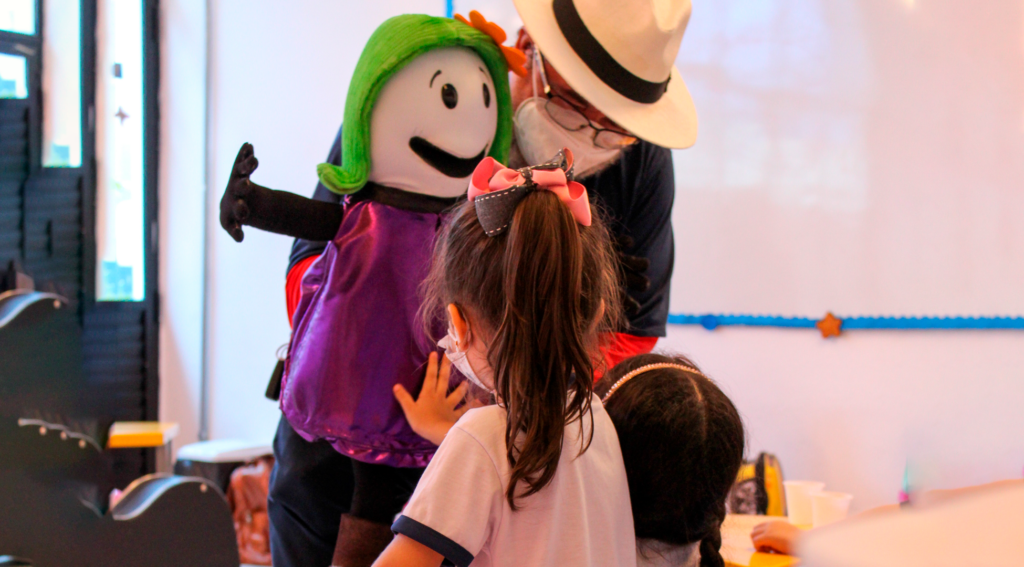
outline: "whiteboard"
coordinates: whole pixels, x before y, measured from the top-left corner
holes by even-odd
[[[696,3],[677,63],[696,103],[700,131],[694,148],[673,152],[677,190],[673,215],[676,249],[671,308],[672,313],[747,313],[819,318],[823,314],[939,316],[1024,315],[1024,2],[1004,0],[721,0]]]

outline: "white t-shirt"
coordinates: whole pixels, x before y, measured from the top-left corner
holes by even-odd
[[[555,566],[562,567],[583,566],[636,567],[636,546],[626,474],[615,428],[596,395],[592,400],[594,433],[589,449],[579,456],[581,427],[579,420],[566,427],[562,454],[554,478],[538,493],[516,500],[518,510],[511,509],[504,495],[512,472],[506,456],[505,431],[506,411],[497,405],[468,411],[448,434],[425,471],[402,515],[394,523],[393,530],[436,551],[457,567],[525,566],[536,567]],[[582,423],[589,431],[590,419],[585,416]]]

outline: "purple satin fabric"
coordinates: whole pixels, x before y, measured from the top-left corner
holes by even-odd
[[[306,440],[327,439],[337,451],[360,461],[397,467],[425,467],[437,448],[413,432],[393,394],[392,387],[399,383],[416,396],[423,382],[428,355],[438,348],[425,334],[417,312],[421,304],[418,287],[427,275],[432,248],[444,217],[438,214],[405,211],[372,201],[361,201],[348,207],[339,231],[318,260],[311,265],[302,281],[302,294],[294,316],[292,338],[282,384],[281,409],[293,428]],[[436,324],[435,337],[444,334],[443,326]]]

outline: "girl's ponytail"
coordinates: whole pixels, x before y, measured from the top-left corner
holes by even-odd
[[[525,486],[518,496],[529,496],[544,487],[554,475],[561,452],[566,424],[590,414],[594,352],[596,348],[596,333],[590,332],[595,320],[601,316],[603,292],[593,286],[592,276],[583,266],[593,268],[605,264],[600,254],[601,246],[589,251],[581,233],[602,230],[598,227],[581,227],[554,193],[539,191],[529,195],[518,205],[507,234],[504,250],[504,309],[492,341],[495,388],[508,410],[506,441],[512,472],[506,497],[514,510],[520,480]],[[589,446],[593,427],[581,441],[581,452]]]

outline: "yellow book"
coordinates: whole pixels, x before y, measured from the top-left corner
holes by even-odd
[[[108,449],[123,448],[135,448],[160,447],[170,442],[177,434],[179,430],[179,424],[172,422],[115,422],[111,427],[107,445]]]

